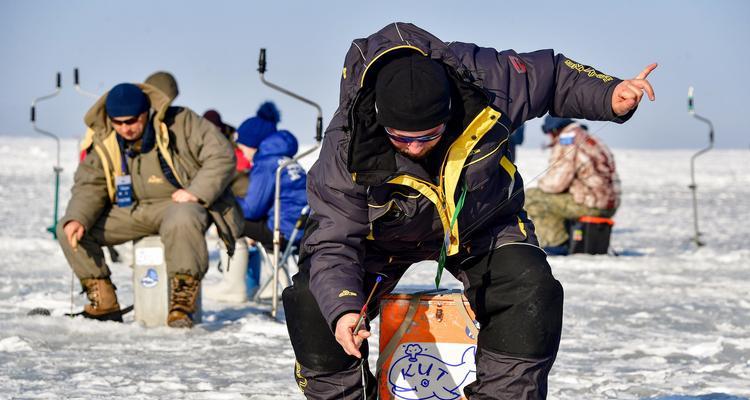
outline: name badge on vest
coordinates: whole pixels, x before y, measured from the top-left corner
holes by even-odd
[[[118,207],[126,207],[130,206],[133,202],[132,189],[132,181],[130,175],[124,175],[115,177],[116,189],[116,202]]]
[[[574,144],[576,135],[575,132],[568,132],[560,135],[559,139],[559,143],[562,145],[570,145]]]

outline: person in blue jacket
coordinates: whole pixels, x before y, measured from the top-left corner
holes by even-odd
[[[268,248],[272,246],[275,184],[275,173],[277,166],[297,152],[297,141],[288,131],[277,131],[277,125],[280,120],[280,112],[273,102],[267,101],[260,105],[255,115],[242,122],[236,131],[236,151],[240,152],[250,165],[250,171],[244,171],[241,179],[243,184],[236,186],[235,197],[241,207],[245,221],[243,236],[260,243]],[[257,247],[250,246],[248,255],[247,266],[243,266],[243,261],[227,261],[226,268],[222,270],[223,278],[220,284],[205,288],[206,297],[225,302],[236,303],[244,302],[260,286],[261,262]],[[281,201],[282,199],[281,216],[282,248],[286,245],[286,241],[303,207],[307,204],[305,194],[306,178],[305,173],[299,165],[295,163],[285,168],[282,178]],[[237,264],[238,268],[231,266]]]
[[[246,196],[237,198],[243,212],[245,220],[244,235],[267,246],[272,246],[274,219],[274,210],[275,178],[276,170],[280,164],[286,161],[297,153],[298,143],[296,139],[289,131],[279,130],[272,133],[260,142],[253,157],[253,167],[250,173],[250,180]],[[304,170],[298,163],[294,162],[286,166],[281,175],[280,202],[280,229],[282,236],[282,247],[284,247],[303,208],[307,205],[306,188],[306,174]],[[246,147],[244,138],[241,131],[238,138],[238,147],[244,151]]]

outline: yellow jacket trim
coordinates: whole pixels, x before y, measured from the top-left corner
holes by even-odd
[[[436,186],[420,179],[405,175],[400,175],[388,181],[388,183],[397,184],[413,188],[426,197],[434,204],[436,208],[445,232],[448,232],[450,224],[450,217],[446,211],[440,189]],[[453,247],[453,238],[451,238],[451,247]],[[456,243],[457,248],[458,243]]]
[[[91,128],[87,128],[83,138],[79,144],[79,151],[85,151],[89,149],[93,143],[93,140],[94,132]]]
[[[502,145],[508,141],[508,139],[505,139],[498,144],[497,147],[485,155],[471,162],[464,165],[463,167],[464,169],[473,164],[481,161],[497,152],[502,146]]]
[[[455,196],[459,179],[465,163],[467,159],[476,145],[483,137],[488,132],[493,128],[496,122],[502,114],[488,106],[479,113],[463,132],[451,145],[448,151],[443,168],[443,176],[441,176],[441,184],[445,197],[445,210],[448,216],[448,221],[453,214],[455,209]],[[458,221],[456,221],[451,232],[451,244],[446,255],[453,255],[457,253],[459,249],[459,230]]]
[[[361,88],[364,84],[365,77],[369,69],[379,58],[388,53],[395,50],[402,49],[412,49],[417,51],[424,56],[429,56],[426,52],[422,50],[417,47],[409,45],[399,45],[385,50],[379,54],[374,57],[371,61],[365,68],[362,74],[360,81],[360,86]]]
[[[106,185],[110,201],[115,202],[115,177],[123,175],[120,166],[122,161],[121,158],[121,154],[116,137],[117,134],[113,129],[103,142],[101,146],[97,146],[94,142],[94,149],[99,156],[105,176]]]
[[[524,222],[519,218],[521,217],[517,217],[518,219],[519,228],[524,237],[527,237],[527,232],[526,234],[525,226]]]
[[[512,178],[514,177],[516,170],[516,166],[505,156],[503,156],[500,161],[501,166],[502,166],[511,177]]]
[[[437,186],[425,181],[410,176],[402,175],[391,179],[388,183],[404,185],[413,188],[426,197],[435,205],[445,232],[450,232],[450,242],[446,255],[453,255],[458,253],[460,244],[458,223],[454,224],[451,230],[450,221],[455,209],[455,203],[454,199],[459,179],[465,163],[475,146],[494,125],[500,117],[501,113],[487,106],[474,119],[450,147],[445,158],[440,179],[441,185]]]
[[[510,200],[513,194],[513,189],[515,185],[515,174],[517,169],[513,162],[505,156],[503,156],[500,161],[500,165],[506,170],[510,177],[510,182],[507,190],[508,190],[507,200]]]

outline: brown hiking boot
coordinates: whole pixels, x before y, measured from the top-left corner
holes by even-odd
[[[83,287],[90,302],[84,306],[84,310],[81,315],[87,318],[105,321],[111,321],[122,322],[122,316],[115,292],[116,288],[112,283],[110,278],[89,278],[81,281]]]
[[[186,274],[177,274],[171,279],[170,310],[167,320],[167,324],[171,327],[182,328],[191,328],[193,325],[193,314],[195,311],[195,304],[200,286],[200,280]]]

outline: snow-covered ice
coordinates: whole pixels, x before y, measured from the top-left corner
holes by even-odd
[[[624,193],[622,206],[617,215],[612,242],[620,257],[579,255],[549,259],[556,277],[563,283],[566,293],[563,335],[559,355],[550,377],[550,399],[740,399],[750,397],[750,226],[750,150],[714,150],[697,159],[697,172],[700,227],[706,246],[698,249],[691,243],[693,224],[689,169],[690,150],[655,151],[614,149]],[[293,378],[293,356],[284,323],[271,320],[265,313],[269,306],[250,303],[233,307],[204,299],[204,322],[191,330],[147,329],[132,323],[132,314],[121,324],[64,318],[62,314],[70,311],[71,273],[59,248],[44,229],[51,224],[53,210],[55,145],[46,138],[3,138],[0,149],[0,398],[124,398],[143,399],[184,398],[189,399],[302,398]],[[62,141],[61,214],[68,198],[76,163],[76,142]],[[539,149],[519,148],[519,167],[527,184],[545,168],[547,155]],[[132,304],[132,285],[126,245],[122,248],[126,261],[112,266],[121,304]],[[434,265],[423,262],[409,271],[402,284],[429,288],[434,276]],[[204,284],[218,282],[216,242],[211,242],[212,266]],[[27,317],[26,313],[37,306],[52,310],[52,317]],[[75,309],[80,310],[86,298],[75,293]],[[453,278],[444,278],[446,287],[459,287]],[[371,352],[374,366],[377,338]]]

